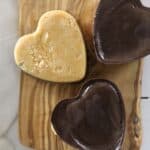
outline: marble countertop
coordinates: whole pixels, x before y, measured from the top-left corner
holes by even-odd
[[[18,100],[19,94],[19,87],[20,75],[20,71],[16,66],[14,62],[13,55],[13,51],[15,43],[18,38],[18,7],[17,0],[1,0],[0,3],[0,15],[1,13],[0,22],[0,86],[0,141],[0,150],[29,150],[31,149],[27,148],[20,144],[19,140],[18,131],[18,117],[17,111],[18,113],[19,98]],[[149,150],[150,144],[149,140],[150,134],[150,100],[142,100],[142,108],[143,130],[143,142],[141,150]],[[150,62],[150,55],[143,60],[145,61],[142,85],[142,96],[146,96],[150,97]],[[143,4],[149,7],[150,7],[150,0],[142,0]]]

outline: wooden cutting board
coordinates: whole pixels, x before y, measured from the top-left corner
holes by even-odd
[[[88,80],[94,78],[108,79],[116,83],[121,91],[123,96],[125,105],[126,113],[126,131],[125,138],[122,150],[138,150],[140,149],[142,133],[141,135],[141,124],[140,101],[141,77],[142,60],[122,65],[104,65],[98,62],[97,61],[93,52],[92,37],[92,28],[93,20],[96,8],[100,0],[19,0],[20,15],[19,17],[20,35],[26,34],[35,30],[39,18],[44,12],[55,9],[62,9],[67,11],[71,13],[77,20],[81,27],[86,43],[87,41],[88,55],[88,68],[87,75],[84,81],[79,83],[67,84],[61,84],[46,82],[32,77],[22,72],[20,94],[19,126],[21,143],[36,150],[74,150],[70,146],[66,144],[57,136],[52,132],[50,120],[52,112],[57,103],[61,100],[67,98],[74,97],[78,92],[83,83]]]

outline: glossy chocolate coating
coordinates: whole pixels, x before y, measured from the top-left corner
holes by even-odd
[[[53,113],[52,118],[52,123],[55,130],[58,135],[65,141],[69,144],[82,150],[119,150],[121,146],[123,140],[125,127],[125,114],[123,101],[119,91],[116,86],[112,83],[106,80],[101,80],[95,79],[97,80],[92,80],[86,83],[81,90],[79,96],[73,99],[64,100],[59,103],[56,107]]]
[[[150,54],[150,9],[148,8],[143,7],[140,1],[141,0],[101,0],[101,1],[98,7],[94,23],[94,40],[95,48],[98,59],[104,63],[109,64],[120,64],[135,60],[147,55]]]

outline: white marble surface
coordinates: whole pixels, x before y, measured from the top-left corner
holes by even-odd
[[[14,63],[13,54],[13,49],[17,39],[18,39],[17,32],[18,34],[18,9],[17,0],[1,0],[0,3],[0,15],[1,13],[0,22],[0,78],[0,110],[0,150],[29,150],[29,149],[22,146],[19,141],[18,135],[17,118],[18,107],[19,85],[19,80],[20,71],[19,71]]]
[[[18,37],[17,38],[18,26],[18,9],[17,0],[0,0],[0,15],[1,13],[0,22],[0,86],[0,140],[0,150],[29,150],[29,148],[26,148],[20,144],[18,136],[18,131],[17,114],[18,106],[19,86],[19,76],[20,72],[16,67],[14,63],[13,56],[13,49],[16,41]],[[142,101],[142,107],[143,127],[144,131],[143,132],[143,142],[141,150],[149,150],[150,148],[150,114],[150,100],[146,100]],[[142,91],[142,95],[145,96],[150,96],[150,56],[145,58],[144,73],[143,78]],[[150,7],[150,0],[142,0],[143,4],[146,6]]]

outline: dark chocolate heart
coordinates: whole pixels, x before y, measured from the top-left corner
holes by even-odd
[[[96,52],[98,59],[104,63],[109,64],[120,64],[132,61],[141,57],[143,57],[149,54],[150,54],[150,9],[145,7],[141,4],[140,0],[101,0],[101,1],[97,9],[97,11],[94,23],[94,43]]]
[[[82,150],[119,150],[121,146],[124,137],[125,123],[125,114],[124,105],[121,94],[116,86],[112,82],[105,80],[96,79],[88,82],[84,85],[79,94],[76,98],[64,100],[59,103],[56,107],[53,112],[51,121],[56,132],[64,141],[73,146]]]

